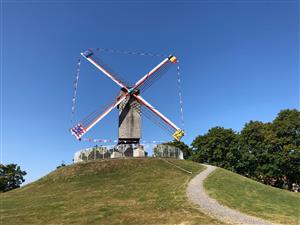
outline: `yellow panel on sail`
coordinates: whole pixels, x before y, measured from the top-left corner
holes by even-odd
[[[184,135],[184,131],[183,131],[179,129],[177,130],[176,131],[172,136],[175,138],[173,139],[176,139],[177,141],[181,141],[180,140]]]

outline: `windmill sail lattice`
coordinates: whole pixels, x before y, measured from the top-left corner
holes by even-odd
[[[180,140],[184,134],[184,132],[170,120],[141,96],[141,93],[151,86],[155,79],[158,79],[172,64],[176,64],[177,60],[175,56],[171,55],[163,60],[156,66],[146,74],[131,87],[114,74],[102,61],[97,58],[92,50],[88,50],[80,54],[114,82],[121,88],[120,94],[115,98],[114,102],[101,113],[97,113],[97,111],[93,113],[81,122],[75,125],[70,131],[76,138],[80,140],[82,136],[100,121],[115,108],[119,107],[119,143],[139,143],[141,134],[141,111],[142,113],[141,107],[145,107],[150,112],[154,115],[159,118],[161,126],[172,132],[172,136],[177,140]]]

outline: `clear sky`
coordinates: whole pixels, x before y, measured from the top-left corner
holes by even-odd
[[[244,124],[250,120],[271,121],[282,108],[299,108],[299,1],[194,1],[189,3],[170,1],[163,3],[156,1],[152,2],[132,1],[126,3],[102,1],[7,1],[3,0],[1,13],[2,23],[1,35],[2,47],[2,102],[1,106],[2,118],[2,163],[16,163],[28,172],[27,181],[32,181],[50,172],[63,160],[67,163],[71,163],[74,151],[92,144],[78,142],[69,134],[72,93],[77,59],[82,51],[90,47],[98,47],[166,54],[174,53],[180,60],[184,106],[185,128],[187,134],[182,140],[189,144],[197,135],[205,133],[212,126],[222,126],[240,131]],[[87,62],[83,60],[78,91],[78,105],[75,120],[79,120],[96,107],[107,104],[119,90],[116,84],[104,76]],[[145,93],[144,98],[180,126],[179,102],[176,81],[176,72],[174,67]],[[159,62],[160,58],[111,54],[103,56],[108,64],[131,84]],[[115,110],[96,126],[87,136],[105,139],[117,139],[117,111]],[[143,123],[143,139],[148,141],[157,140],[172,140],[161,129],[145,119]]]

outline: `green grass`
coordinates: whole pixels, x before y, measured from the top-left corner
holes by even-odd
[[[201,165],[189,161],[171,160],[175,164],[195,173],[192,175],[184,172],[160,159],[124,159],[122,160],[107,160],[76,164],[58,169],[39,180],[23,187],[0,195],[2,206],[0,213],[3,224],[22,225],[33,224],[52,225],[69,224],[149,224],[222,224],[200,212],[186,199],[186,186],[192,176],[204,169]]]
[[[209,195],[217,200],[222,204],[245,213],[252,215],[278,223],[295,225],[300,224],[300,193],[293,193],[288,191],[275,188],[254,181],[223,169],[217,169],[205,180],[204,185]]]

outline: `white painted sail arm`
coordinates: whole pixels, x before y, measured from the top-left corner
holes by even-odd
[[[117,79],[110,73],[101,66],[90,57],[86,57],[83,52],[82,54],[81,52],[81,55],[91,63],[102,72],[111,79],[117,84],[121,87],[126,89],[127,91],[127,87],[121,82]]]
[[[89,125],[87,126],[86,131],[87,132],[89,130],[101,120],[109,113],[117,106],[126,98],[128,94],[127,93],[125,94],[118,99],[107,109],[99,116]]]
[[[139,95],[135,95],[134,93],[134,97],[135,97],[150,110],[160,117],[160,118],[176,130],[180,130],[177,126],[161,113],[156,109],[142,97]]]
[[[136,88],[142,84],[144,82],[153,74],[161,67],[170,60],[168,59],[170,58],[167,58],[165,59],[159,64],[155,67],[148,73],[145,75],[137,82],[136,83],[134,87],[135,88]]]

